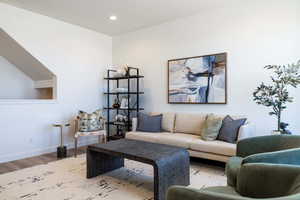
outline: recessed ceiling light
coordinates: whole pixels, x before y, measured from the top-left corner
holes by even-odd
[[[117,16],[113,15],[108,18],[113,21],[117,20]]]

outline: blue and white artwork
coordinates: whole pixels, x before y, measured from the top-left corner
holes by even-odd
[[[227,99],[226,90],[226,69],[227,65],[226,61],[227,55],[224,53],[211,55],[187,58],[170,60],[168,62],[168,80],[169,84],[168,95],[168,102],[171,103],[210,104],[226,104],[226,97]]]

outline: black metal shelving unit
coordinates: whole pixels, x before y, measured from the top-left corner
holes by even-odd
[[[103,79],[107,80],[107,92],[104,92],[104,95],[106,95],[107,101],[107,106],[103,108],[105,109],[107,113],[107,140],[118,139],[124,137],[124,135],[119,134],[120,132],[120,127],[126,128],[127,131],[129,131],[131,127],[131,113],[134,112],[138,112],[145,109],[140,107],[140,95],[144,94],[144,92],[140,92],[140,79],[145,77],[140,75],[139,70],[138,68],[129,67],[128,70],[128,74],[127,76],[117,77],[111,77],[111,72],[117,72],[114,70],[107,70],[107,77]],[[128,103],[128,107],[126,108],[113,108],[110,101],[112,95],[120,101],[120,96],[127,96],[129,102],[131,95],[136,95],[136,106],[133,108],[130,107],[130,103]],[[118,89],[119,88],[121,79],[127,81],[128,92],[111,92],[111,90],[110,85],[111,87],[110,81],[116,81],[116,85]],[[112,117],[111,111],[115,111],[117,115],[121,111],[125,111],[128,119],[126,123],[115,122],[115,121],[110,119],[111,115]],[[114,136],[110,135],[110,126],[116,126],[117,130],[117,135]],[[136,80],[136,91],[131,91],[130,87],[131,85],[131,80]],[[130,75],[132,71],[136,71],[134,75]]]

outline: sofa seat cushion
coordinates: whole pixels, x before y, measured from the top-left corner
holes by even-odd
[[[233,144],[222,141],[216,141],[218,140],[212,141],[206,141],[199,139],[197,140],[195,140],[191,141],[190,148],[191,150],[204,152],[218,154],[228,156],[235,156],[236,152],[236,144]]]
[[[162,133],[155,133],[145,132],[135,131],[133,132],[127,132],[126,135],[126,139],[130,139],[137,140],[146,141],[156,143],[159,137],[159,135]]]
[[[178,133],[162,133],[160,136],[158,141],[157,142],[161,144],[165,144],[174,146],[181,147],[188,149],[190,148],[190,145],[193,140],[197,140],[201,138],[200,136],[188,134]]]
[[[199,140],[200,138],[200,136],[192,135],[188,134],[176,133],[163,132],[159,133],[141,132],[130,132],[126,133],[126,138],[129,139],[139,140],[157,143],[162,144],[170,145],[184,148],[189,149],[190,147],[191,142],[194,140]]]

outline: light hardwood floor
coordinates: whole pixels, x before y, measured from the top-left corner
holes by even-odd
[[[44,164],[58,160],[56,156],[56,152],[54,152],[52,153],[46,154],[38,156],[28,158],[14,161],[9,162],[5,163],[0,163],[0,174],[11,172],[22,169],[35,166],[37,165]],[[78,155],[81,154],[85,153],[86,149],[86,146],[78,148]],[[74,149],[70,149],[69,151],[68,149],[68,157],[74,156]]]

